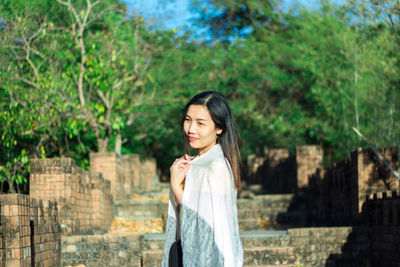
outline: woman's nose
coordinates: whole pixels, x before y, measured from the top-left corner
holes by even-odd
[[[188,133],[194,133],[195,131],[195,127],[194,123],[190,123],[188,129]]]

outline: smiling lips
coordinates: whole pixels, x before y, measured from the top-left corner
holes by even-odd
[[[191,137],[189,135],[188,139],[190,142],[194,142],[198,140],[199,140],[199,138]]]

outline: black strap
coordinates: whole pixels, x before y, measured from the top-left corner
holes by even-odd
[[[183,255],[182,251],[181,240],[177,240],[179,241],[175,241],[172,245],[169,252],[169,267],[183,267]]]

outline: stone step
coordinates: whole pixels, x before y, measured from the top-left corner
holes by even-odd
[[[303,225],[306,218],[306,212],[303,205],[292,207],[292,201],[295,196],[292,194],[278,194],[274,195],[256,195],[246,199],[238,199],[238,215],[242,231],[260,229],[281,229],[295,226],[295,227]],[[113,217],[122,217],[136,222],[149,221],[158,218],[166,218],[168,203],[163,202],[159,197],[162,195],[167,195],[167,192],[144,193],[140,194],[143,197],[135,199],[115,200],[113,206]],[[275,224],[285,225],[284,227],[274,226]],[[291,222],[299,222],[295,225],[291,224]]]
[[[240,233],[243,248],[245,249],[245,253],[251,253],[251,257],[255,257],[258,264],[262,263],[260,260],[266,253],[268,257],[269,251],[263,252],[263,249],[271,250],[271,248],[303,247],[304,252],[308,253],[312,251],[316,255],[317,251],[313,251],[318,248],[325,252],[334,253],[338,253],[346,240],[345,236],[349,233],[349,228],[346,227],[340,228],[325,229],[311,228],[301,228],[276,231],[248,231]],[[163,250],[165,235],[163,234],[147,234],[142,237],[142,248],[146,251],[160,251],[161,255]],[[281,255],[283,260],[282,251],[278,251],[278,255]],[[300,257],[301,260],[308,260]],[[288,235],[288,230],[291,235]],[[254,251],[251,249],[257,249]]]
[[[163,250],[144,250],[146,251],[142,251],[142,266],[140,267],[151,267],[160,266],[162,261],[163,254]]]
[[[168,203],[165,203],[160,200],[154,199],[142,200],[130,199],[128,200],[122,200],[114,201],[113,217],[120,217],[139,222],[148,221],[158,218],[166,217],[168,207]]]
[[[279,246],[288,246],[289,242],[289,237],[286,230],[266,230],[264,231],[257,230],[253,231],[240,232],[240,236],[244,248],[270,246],[268,247]],[[143,249],[148,250],[155,250],[159,249],[162,250],[163,248],[165,238],[165,234],[145,234],[142,238],[142,243]]]
[[[306,210],[294,210],[290,211],[286,210],[281,210],[279,211],[266,208],[264,210],[261,206],[261,208],[256,208],[252,209],[248,208],[240,210],[239,208],[238,212],[238,216],[239,218],[260,217],[267,218],[276,219],[277,217],[284,216],[295,218],[296,217],[302,217],[306,216]]]
[[[265,262],[265,258],[276,258],[276,255],[284,257],[284,252],[292,251],[292,248],[288,248],[289,238],[286,231],[248,231],[240,233],[242,244],[245,253],[244,257],[248,259],[250,266],[255,266],[254,263],[262,263],[271,264],[271,262]],[[145,234],[142,238],[143,249],[142,256],[143,267],[158,266],[160,265],[162,258],[165,234]],[[287,257],[280,262],[285,262]],[[252,257],[256,257],[256,259],[252,259]]]
[[[287,235],[287,231],[283,230],[268,230],[262,231],[256,230],[258,231],[249,231],[241,232],[240,235],[243,248],[262,247],[268,247],[289,246],[289,236]]]
[[[291,224],[278,223],[275,221],[262,218],[261,219],[249,218],[247,219],[239,219],[239,228],[241,232],[258,230],[262,231],[263,230],[282,230],[290,228],[296,226]],[[299,220],[295,220],[293,221],[297,221]]]
[[[162,250],[151,250],[147,251],[143,251],[142,254],[142,263],[141,267],[149,267],[160,266],[162,260],[163,252]],[[263,265],[256,263],[258,262],[253,261],[253,263],[244,265],[244,267],[251,267],[255,266],[260,267],[298,267],[298,265],[294,264],[275,264]]]
[[[297,261],[294,253],[295,249],[294,247],[253,247],[251,248],[244,248],[244,264],[247,265],[259,266],[260,265],[270,265],[289,264],[293,264]]]
[[[255,195],[250,198],[243,198],[238,200],[244,202],[249,201],[262,201],[275,202],[288,201],[290,202],[295,196],[295,194],[289,193],[285,194],[265,194]]]
[[[142,245],[144,250],[163,250],[165,238],[165,234],[144,234],[142,238]]]
[[[259,220],[252,218],[250,219],[239,219],[239,228],[241,232],[247,231],[248,230],[257,230],[261,229]]]
[[[244,249],[244,260],[245,266],[270,266],[288,267],[297,266],[292,264],[295,262],[294,251],[293,247],[258,247],[254,248]],[[143,250],[142,253],[142,267],[148,267],[159,266],[162,260],[163,250]]]
[[[278,216],[280,216],[284,214],[296,214],[296,212],[289,212],[286,210],[287,209],[278,211],[276,210],[265,208],[266,209],[260,208],[256,208],[252,209],[249,208],[245,209],[239,209],[238,212],[238,218],[240,219],[255,218],[264,218],[272,220],[276,220]]]
[[[238,211],[239,223],[241,231],[261,229],[268,230],[288,229],[288,228],[305,226],[307,223],[307,210],[304,200],[294,206],[293,200],[296,196],[292,194],[277,194],[275,195],[260,195],[245,199],[238,199]]]
[[[353,231],[351,227],[347,226],[343,226],[341,227],[316,227],[296,228],[288,229],[288,234],[293,237],[325,237],[330,236],[332,237],[347,236]]]

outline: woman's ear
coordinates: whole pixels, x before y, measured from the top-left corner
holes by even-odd
[[[216,134],[219,135],[223,132],[223,130],[218,128],[217,129]]]

